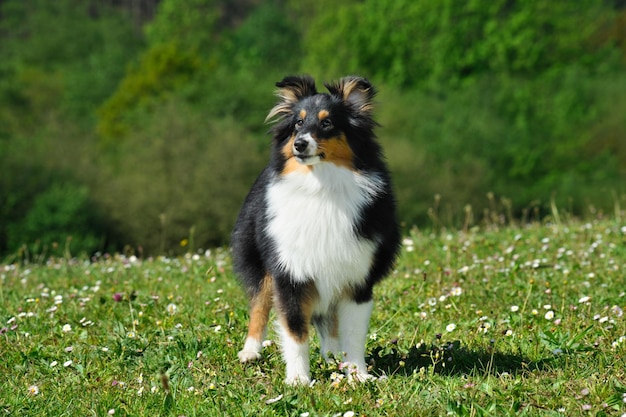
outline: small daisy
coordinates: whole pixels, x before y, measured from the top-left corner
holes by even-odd
[[[29,394],[35,396],[33,395],[38,395],[40,391],[37,385],[32,385],[28,387],[28,392]]]
[[[456,324],[452,323],[451,323],[446,326],[446,330],[447,332],[451,332],[455,330],[456,328]]]
[[[460,287],[455,287],[451,290],[450,295],[459,297],[458,296],[462,295],[462,288]]]

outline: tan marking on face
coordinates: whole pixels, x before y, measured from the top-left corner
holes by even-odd
[[[330,113],[326,110],[320,110],[318,114],[318,118],[320,121],[328,117]]]
[[[304,120],[305,119],[307,114],[306,110],[302,109],[299,113],[299,115],[300,119]]]
[[[283,147],[281,151],[286,160],[285,165],[282,171],[282,175],[287,175],[294,172],[308,173],[312,170],[312,166],[299,163],[295,158],[293,152],[293,143],[295,140],[295,135],[292,135],[290,139]]]
[[[262,341],[269,318],[269,314],[272,307],[273,284],[273,280],[270,275],[266,275],[261,285],[260,291],[252,299],[250,303],[250,320],[248,328],[248,337],[258,341]]]
[[[319,151],[324,154],[323,162],[331,162],[339,166],[342,166],[351,169],[353,168],[353,154],[345,136],[341,135],[336,137],[330,138],[319,142]]]

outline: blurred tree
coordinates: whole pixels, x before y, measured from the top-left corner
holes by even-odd
[[[564,1],[545,2],[540,0],[528,1],[497,0],[489,2],[453,0],[434,2],[426,0],[400,0],[383,2],[374,0],[367,0],[344,7],[330,8],[312,23],[306,35],[305,46],[308,52],[305,63],[332,77],[347,70],[365,72],[370,76],[397,86],[416,86],[442,89],[455,86],[488,72],[529,76],[556,66],[574,62],[591,64],[598,55],[596,48],[591,48],[587,41],[604,21],[600,18],[610,10],[595,0],[584,0],[575,3]]]
[[[87,149],[93,136],[88,133],[95,119],[95,109],[117,83],[127,62],[135,53],[140,40],[133,32],[131,22],[127,21],[119,11],[101,2],[86,2],[74,0],[47,1],[43,0],[6,0],[0,4],[0,199],[2,207],[0,211],[0,254],[15,244],[9,242],[9,225],[30,226],[33,236],[32,226],[38,224],[47,229],[51,226],[27,220],[39,195],[60,181],[76,182],[78,186],[87,183],[89,170]],[[16,235],[16,229],[12,228],[12,240]],[[46,235],[47,230],[41,230],[41,236]]]
[[[252,137],[233,120],[207,120],[203,114],[179,98],[173,97],[158,104],[138,121],[136,126],[145,126],[117,144],[118,156],[117,165],[108,164],[102,167],[96,191],[97,200],[110,216],[111,231],[122,243],[144,248],[146,253],[180,252],[189,250],[179,246],[180,240],[189,238],[190,228],[195,227],[195,245],[206,248],[227,242],[233,222],[246,192],[263,163],[267,152],[260,152]]]
[[[97,212],[89,200],[89,192],[86,187],[65,183],[55,183],[40,194],[35,197],[32,206],[21,221],[10,224],[8,230],[8,250],[16,252],[23,248],[33,256],[38,255],[88,255],[103,248],[103,235],[95,213]]]

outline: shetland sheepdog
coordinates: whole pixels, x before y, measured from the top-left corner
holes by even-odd
[[[271,307],[275,306],[283,358],[286,364],[286,384],[306,384],[310,382],[309,335],[311,323],[319,336],[322,354],[326,360],[339,360],[350,375],[361,382],[369,378],[365,357],[365,347],[372,308],[373,286],[392,270],[399,246],[400,236],[389,173],[373,131],[377,124],[372,115],[375,88],[364,78],[349,76],[325,85],[329,93],[318,93],[314,80],[308,76],[288,76],[276,84],[279,100],[265,120],[276,122],[271,130],[273,141],[270,160],[255,182],[245,200],[232,234],[232,252],[235,270],[250,296],[250,320],[245,343],[238,356],[241,363],[260,359]]]

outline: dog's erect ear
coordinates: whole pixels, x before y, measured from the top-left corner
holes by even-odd
[[[303,98],[317,94],[315,83],[312,77],[306,75],[301,76],[287,76],[282,81],[275,83],[278,88],[276,95],[281,99],[270,112],[266,118],[267,121],[279,115],[283,115],[292,114],[292,106],[298,101]]]
[[[369,113],[373,107],[373,99],[376,93],[375,89],[367,79],[355,76],[348,76],[341,79],[337,82],[329,83],[325,84],[330,93],[340,98],[345,102],[354,107],[357,111]]]

